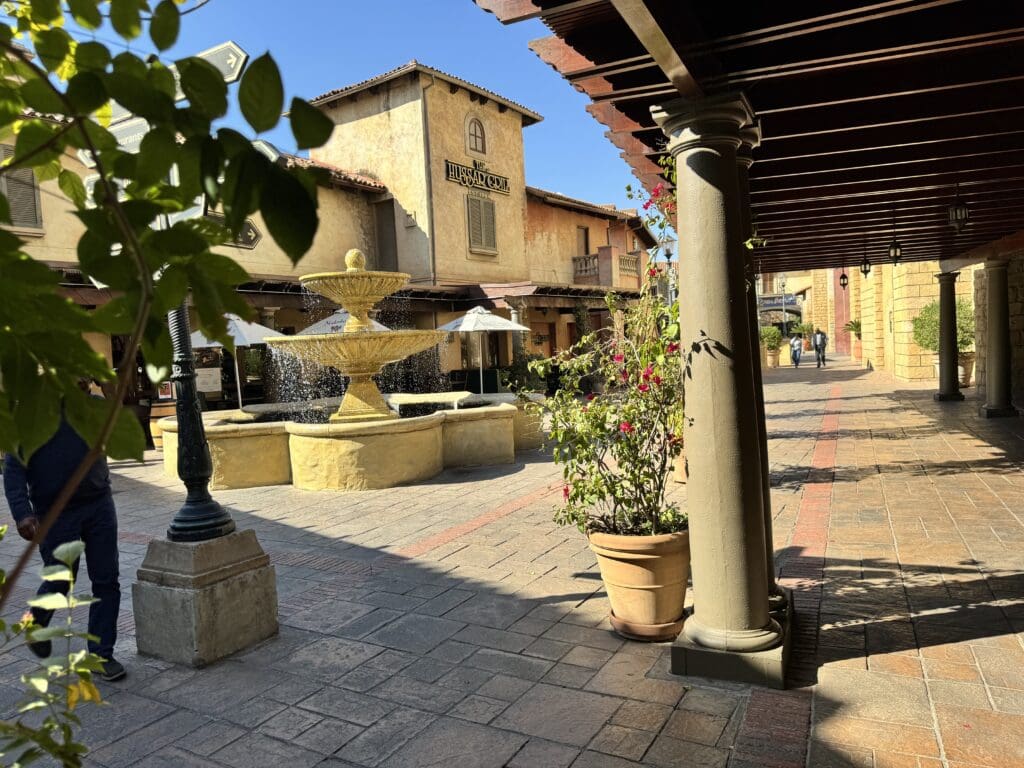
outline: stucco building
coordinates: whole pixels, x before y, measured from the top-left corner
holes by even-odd
[[[252,216],[239,242],[221,249],[240,263],[253,278],[238,289],[259,314],[259,322],[287,333],[300,331],[336,308],[303,292],[297,278],[303,274],[344,269],[343,256],[350,247],[366,253],[369,268],[407,272],[411,277],[409,288],[381,305],[382,322],[397,327],[435,328],[480,304],[531,327],[523,342],[526,353],[548,355],[574,342],[581,317],[594,326],[605,322],[604,297],[609,290],[635,295],[653,239],[635,212],[568,197],[526,185],[522,130],[543,119],[531,110],[465,80],[413,61],[376,77],[326,93],[313,100],[337,125],[329,141],[309,158],[293,157],[265,144],[263,148],[277,163],[321,166],[329,179],[319,190],[320,225],[312,248],[296,267],[267,235],[259,215]],[[29,240],[28,253],[61,272],[66,293],[82,306],[97,307],[112,298],[108,290],[79,271],[75,249],[82,228],[54,181],[38,184],[27,170],[6,177],[17,232]],[[458,342],[441,345],[440,362],[443,371],[475,368],[484,353],[488,367],[510,363],[515,339],[498,333],[485,344]],[[116,365],[119,358],[119,339],[99,336],[91,341]],[[90,172],[69,154],[66,165],[87,178]]]

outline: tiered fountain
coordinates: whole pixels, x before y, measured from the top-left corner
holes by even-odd
[[[306,361],[332,367],[349,378],[349,384],[338,411],[329,418],[332,423],[362,422],[397,418],[397,414],[389,408],[373,378],[387,364],[400,361],[437,344],[445,338],[446,332],[431,330],[374,330],[368,314],[379,301],[405,286],[411,276],[403,273],[365,270],[366,259],[361,251],[352,248],[345,256],[346,272],[310,274],[299,278],[302,285],[342,306],[350,315],[342,333],[268,338],[267,343],[276,350],[292,354]]]
[[[376,303],[407,284],[407,274],[365,270],[365,258],[359,250],[349,250],[345,258],[346,272],[313,274],[299,278],[303,285],[344,307],[350,314],[342,333],[266,338],[275,352],[294,355],[310,363],[333,367],[350,380],[341,404],[326,423],[307,423],[287,420],[298,404],[275,404],[269,407],[203,414],[213,465],[212,488],[241,488],[289,483],[306,490],[356,490],[382,488],[427,480],[448,467],[513,463],[516,448],[536,448],[540,427],[517,406],[506,402],[475,403],[480,407],[440,410],[425,416],[401,418],[388,405],[373,379],[385,365],[426,350],[445,339],[446,332],[434,330],[382,330],[374,328],[368,314]],[[164,468],[169,477],[176,476],[177,425],[174,418],[160,421],[165,437]],[[286,420],[266,421],[267,413]]]

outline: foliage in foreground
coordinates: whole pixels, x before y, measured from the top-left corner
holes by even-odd
[[[81,702],[103,703],[99,691],[93,681],[93,673],[101,671],[101,659],[85,650],[73,650],[74,640],[87,641],[90,637],[73,630],[72,609],[93,603],[95,598],[75,595],[75,583],[71,565],[82,555],[84,544],[78,540],[55,548],[54,557],[63,564],[42,568],[42,580],[53,582],[68,582],[67,596],[56,593],[34,598],[28,602],[30,606],[56,611],[50,627],[44,628],[34,624],[31,613],[27,611],[18,623],[10,624],[0,619],[0,631],[4,639],[3,652],[26,642],[64,643],[54,655],[20,677],[26,692],[18,707],[18,715],[10,720],[0,720],[0,759],[13,768],[29,765],[44,756],[49,756],[68,768],[78,768],[87,749],[74,739],[74,728],[81,724],[75,710]],[[4,525],[0,530],[0,541],[8,530]],[[7,575],[0,569],[0,585]]]
[[[667,305],[646,285],[637,304],[625,310],[622,334],[605,329],[589,334],[570,349],[550,359],[532,363],[531,367],[543,376],[556,364],[560,369],[560,391],[535,407],[549,418],[549,437],[556,463],[562,467],[564,481],[563,502],[554,517],[558,523],[576,525],[581,531],[636,535],[654,535],[685,530],[688,520],[678,505],[665,499],[670,472],[682,453],[683,405],[683,376],[679,346],[678,305]],[[598,393],[584,394],[584,383],[596,379]],[[618,309],[615,297],[607,298],[610,312]]]

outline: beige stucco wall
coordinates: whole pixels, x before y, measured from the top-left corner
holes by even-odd
[[[323,147],[311,151],[311,157],[347,170],[371,176],[385,184],[395,200],[395,230],[399,270],[409,273],[415,281],[429,281],[431,274],[429,239],[430,227],[430,211],[425,156],[422,93],[419,77],[411,76],[381,84],[375,93],[368,91],[325,107],[324,112],[337,124],[333,135]]]
[[[74,214],[75,207],[60,190],[56,179],[39,184],[39,194],[42,223],[41,230],[15,228],[11,230],[26,240],[25,250],[31,257],[57,265],[77,265],[77,244],[84,231],[84,226]],[[83,166],[73,154],[67,153],[64,158],[64,166],[84,178],[93,172]]]
[[[273,278],[294,277],[317,272],[345,270],[344,255],[350,248],[358,248],[364,251],[372,264],[376,254],[376,240],[373,210],[367,194],[359,191],[335,188],[318,188],[319,224],[312,247],[298,264],[294,265],[274,241],[260,215],[255,213],[251,218],[262,235],[261,240],[253,250],[226,245],[216,250],[236,260],[252,276],[258,278],[269,277]]]
[[[573,256],[578,256],[577,227],[589,228],[589,254],[596,254],[599,247],[608,244],[616,246],[622,254],[632,249],[632,243],[623,223],[549,204],[535,198],[527,197],[526,248],[529,280],[542,283],[574,284]]]
[[[521,115],[513,110],[499,111],[498,105],[490,101],[485,104],[470,100],[470,94],[462,88],[453,93],[446,83],[423,76],[427,111],[431,173],[430,188],[433,195],[434,234],[437,282],[443,284],[505,282],[525,279],[528,273],[525,251],[526,199]],[[497,255],[480,254],[469,251],[467,198],[470,194],[488,199],[495,204]],[[489,172],[509,178],[510,195],[468,188],[446,179],[445,168],[446,159],[470,167],[474,161],[483,162]],[[468,121],[475,116],[484,125],[487,154],[470,151],[466,141]]]

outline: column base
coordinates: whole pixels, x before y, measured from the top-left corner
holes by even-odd
[[[1000,407],[984,405],[979,408],[978,414],[983,418],[995,418],[1018,417],[1018,412],[1014,406]]]
[[[196,667],[204,666],[261,642],[278,633],[276,580],[275,571],[251,529],[200,542],[151,541],[133,587],[133,604],[138,650],[142,654]]]
[[[965,397],[961,392],[947,393],[938,392],[934,394],[934,400],[938,402],[955,402],[964,401]]]
[[[772,615],[778,620],[781,631],[779,643],[769,649],[754,651],[721,650],[700,645],[688,637],[684,626],[684,631],[674,643],[671,652],[671,670],[673,674],[757,684],[780,689],[786,688],[785,672],[791,646],[791,628],[794,610],[789,590],[785,590],[788,598],[787,607]]]

